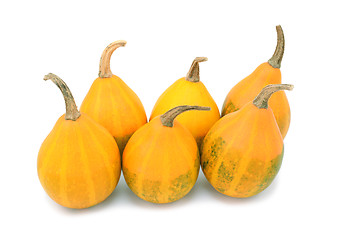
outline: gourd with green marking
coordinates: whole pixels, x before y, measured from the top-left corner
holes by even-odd
[[[232,197],[243,198],[250,197],[259,193],[269,186],[277,174],[280,168],[283,156],[283,139],[273,113],[268,104],[269,99],[272,94],[280,90],[291,90],[294,85],[282,84],[275,84],[264,87],[254,101],[247,104],[240,110],[225,116],[218,121],[210,130],[204,139],[201,158],[201,167],[207,179],[216,190],[224,194]]]
[[[126,182],[131,190],[139,197],[147,201],[155,203],[167,203],[175,201],[185,196],[193,187],[197,179],[200,166],[200,162],[199,153],[196,141],[188,129],[175,119],[180,114],[189,110],[211,110],[207,107],[191,106],[184,105],[176,107],[153,119],[133,134],[125,148],[123,156],[123,171]]]

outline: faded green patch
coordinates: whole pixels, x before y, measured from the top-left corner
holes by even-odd
[[[233,158],[227,158],[227,160],[226,161],[222,161],[217,171],[216,175],[216,179],[214,179],[213,186],[216,186],[216,190],[217,189],[221,192],[227,191],[231,185],[232,182],[235,178],[237,174],[236,170],[239,163],[239,162],[235,155]]]
[[[170,193],[168,198],[169,202],[172,202],[177,200],[183,197],[191,190],[195,183],[196,179],[196,177],[194,181],[193,173],[194,172],[190,170],[186,173],[181,175],[171,182],[171,184],[169,188]]]
[[[154,181],[145,179],[143,182],[143,186],[142,191],[139,196],[145,200],[151,202],[155,203],[159,203],[160,201],[160,199],[159,199],[162,194],[161,190],[160,192],[161,181]]]
[[[204,147],[205,145],[207,146],[209,141],[211,140],[212,141],[209,149],[204,153],[203,152],[204,156],[201,159],[201,164],[203,171],[205,171],[209,168],[210,168],[214,167],[215,163],[218,159],[218,157],[221,153],[223,150],[223,149],[225,142],[222,137],[217,137],[217,138],[213,140],[210,135],[206,139],[205,137]],[[203,151],[205,150],[203,147]]]
[[[222,112],[221,117],[222,117],[228,114],[236,111],[240,109],[234,105],[232,101],[229,101],[226,105],[227,100],[225,100],[222,110]]]
[[[137,188],[137,174],[130,172],[127,168],[123,168],[123,172],[125,180],[129,188],[130,188],[137,196],[139,192]]]
[[[271,165],[266,170],[267,173],[262,180],[258,186],[259,188],[258,193],[262,191],[268,187],[272,182],[275,178],[280,169],[282,162],[284,152],[284,148],[283,147],[282,153],[276,158],[272,160],[271,161]]]
[[[222,182],[230,182],[232,181],[234,177],[233,175],[233,171],[232,171],[225,166],[225,165],[223,161],[218,169],[218,178],[221,179]]]
[[[246,170],[236,187],[235,192],[241,197],[249,197],[257,194],[261,192],[269,186],[272,182],[276,176],[280,168],[282,161],[284,150],[277,158],[270,160],[270,164],[266,164],[269,167],[266,167],[264,162],[260,160],[253,159],[249,164]]]

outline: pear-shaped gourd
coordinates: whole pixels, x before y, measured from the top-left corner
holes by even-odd
[[[147,201],[155,203],[167,203],[175,201],[185,196],[193,187],[197,179],[200,165],[199,152],[196,142],[191,133],[180,122],[175,119],[179,114],[189,110],[209,110],[211,108],[195,106],[178,106],[155,118],[135,132],[129,141],[125,148],[123,156],[123,171],[126,182],[132,191],[139,197]]]
[[[276,49],[272,57],[269,61],[262,64],[257,67],[254,72],[234,86],[228,94],[224,102],[222,110],[222,116],[241,109],[244,105],[253,100],[263,87],[269,84],[281,84],[281,74],[280,67],[284,52],[285,41],[283,31],[280,25],[276,26],[277,34],[277,44]],[[285,93],[282,91],[274,94],[268,103],[272,109],[282,135],[284,139],[289,129],[290,121],[290,107]]]
[[[187,112],[178,117],[177,120],[188,129],[189,129],[200,147],[203,139],[206,134],[211,127],[220,117],[219,111],[217,105],[204,85],[199,79],[199,62],[207,61],[207,58],[203,57],[197,57],[193,62],[187,76],[179,79],[168,88],[158,99],[153,109],[150,120],[157,116],[158,116],[175,107],[181,105],[190,105],[209,106],[212,110],[205,112],[193,111]]]
[[[280,90],[291,90],[294,86],[285,84],[267,85],[253,101],[247,104],[241,109],[220,119],[209,131],[204,140],[201,159],[201,167],[207,179],[216,190],[224,194],[232,197],[243,198],[250,197],[259,193],[269,186],[279,171],[282,162],[283,154],[283,140],[272,111],[268,104],[268,100],[273,93]]]
[[[38,156],[38,162],[37,166],[39,179],[45,191],[54,201],[63,206],[77,209],[90,207],[99,203],[106,199],[114,190],[119,180],[121,168],[119,151],[116,143],[114,139],[108,131],[85,114],[78,111],[72,95],[66,84],[60,78],[53,74],[49,74],[45,76],[44,80],[51,80],[59,87],[63,94],[66,105],[66,114],[59,118],[54,127],[41,146]]]
[[[80,111],[86,113],[97,122],[106,128],[110,132],[117,142],[120,152],[122,152],[129,138],[136,130],[147,122],[146,114],[143,106],[137,95],[126,85],[124,81],[117,76],[112,74],[110,67],[110,59],[113,52],[119,47],[125,46],[126,41],[119,40],[112,43],[105,49],[101,57],[99,76],[93,83],[80,108]]]

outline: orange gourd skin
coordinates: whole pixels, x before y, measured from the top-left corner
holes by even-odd
[[[60,117],[54,127],[41,146],[38,156],[38,162],[37,166],[39,179],[45,191],[54,201],[63,206],[76,209],[87,208],[97,204],[106,199],[114,190],[119,180],[121,168],[119,151],[114,139],[106,129],[98,124],[85,114],[82,114],[76,121],[66,120],[64,116]]]
[[[128,140],[136,130],[147,122],[146,114],[143,106],[139,98],[120,78],[113,74],[112,77],[104,78],[97,78],[93,83],[80,108],[80,111],[87,114],[110,132],[115,139],[118,145],[121,155]]]
[[[186,78],[181,78],[173,84],[160,96],[155,105],[151,114],[150,119],[151,120],[155,117],[163,114],[167,111],[179,105],[190,105],[207,106],[212,109],[209,111],[191,111],[183,113],[177,117],[177,120],[190,131],[196,140],[199,147],[200,147],[203,139],[209,130],[220,117],[219,110],[215,102],[202,82],[191,82],[184,79]]]
[[[259,193],[269,186],[280,169],[283,155],[283,140],[273,114],[270,107],[267,109],[258,109],[255,105],[250,102],[244,106],[241,110],[227,115],[220,119],[211,129],[204,140],[201,159],[201,167],[207,179],[216,190],[224,194],[232,197],[243,198],[250,197]]]
[[[166,127],[162,125],[159,117],[157,117],[139,129],[130,139],[124,150],[123,159],[123,171],[125,179],[130,189],[139,197],[147,201],[154,203],[167,203],[175,201],[185,196],[193,187],[197,179],[200,166],[199,152],[195,140],[189,131],[176,120],[173,127]]]
[[[246,104],[254,99],[257,95],[266,85],[273,84],[281,84],[281,72],[279,68],[272,67],[269,63],[265,62],[256,68],[254,72],[234,86],[228,94],[224,102],[222,110],[222,116],[238,110],[242,108]],[[269,105],[272,109],[279,128],[284,139],[289,129],[290,121],[290,109],[288,101],[286,95],[284,91],[280,91],[273,94],[269,101]]]

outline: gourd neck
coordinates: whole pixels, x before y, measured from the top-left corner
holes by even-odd
[[[171,109],[159,117],[163,126],[169,127],[173,127],[173,123],[176,117],[180,114],[186,111],[193,110],[197,110],[208,111],[212,108],[209,107],[195,106],[183,105],[180,106],[178,106]]]
[[[199,82],[200,79],[199,74],[199,62],[204,62],[208,60],[206,57],[196,57],[193,61],[189,71],[186,76],[185,78],[187,81],[194,82]]]
[[[126,41],[122,40],[118,40],[108,45],[103,52],[100,60],[99,71],[99,77],[102,78],[109,78],[113,76],[113,75],[110,68],[110,60],[113,53],[118,47],[123,47],[126,45]]]
[[[75,101],[72,94],[70,90],[64,81],[56,75],[51,73],[48,74],[44,76],[44,80],[51,80],[61,91],[63,95],[65,102],[66,108],[65,119],[68,120],[76,121],[80,116],[81,115],[77,108]]]
[[[284,53],[285,42],[284,35],[282,28],[279,24],[277,27],[276,25],[277,37],[277,45],[275,51],[273,55],[268,61],[268,62],[271,66],[275,68],[279,68],[281,67],[281,63]]]
[[[260,109],[267,109],[268,107],[268,102],[273,93],[283,90],[291,90],[295,87],[293,85],[289,84],[270,84],[263,88],[261,91],[253,101],[253,104]]]

